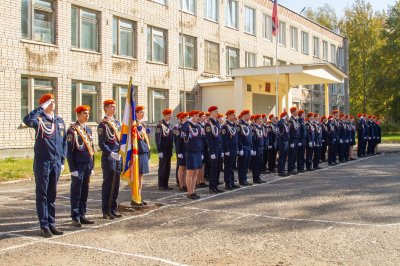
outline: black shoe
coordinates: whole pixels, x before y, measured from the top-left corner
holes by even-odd
[[[233,187],[231,186],[225,186],[225,190],[231,191],[232,189],[233,191]]]
[[[51,227],[49,228],[52,234],[55,235],[63,235],[63,232],[59,230],[55,227]]]
[[[193,195],[194,195],[198,198],[196,199],[200,199],[200,196],[198,194],[194,193]]]
[[[81,217],[80,220],[81,224],[93,224],[96,222],[92,221],[91,221],[84,217]]]
[[[295,171],[292,171],[287,174],[289,175],[296,175],[299,173]]]
[[[247,182],[240,183],[241,186],[249,186],[253,185],[251,184],[246,181]]]
[[[221,190],[217,187],[216,189],[217,193],[224,193],[226,191],[222,190]]]
[[[315,169],[311,168],[307,168],[307,171],[315,171]]]
[[[278,176],[285,177],[286,177],[289,175],[285,172],[281,173],[278,173]]]
[[[257,180],[253,180],[253,184],[261,184],[266,183],[259,179]]]
[[[225,183],[221,182],[218,182],[218,185],[223,185]]]
[[[174,189],[170,187],[169,187],[158,187],[158,190],[165,191],[169,191]]]
[[[188,198],[192,200],[196,200],[199,199],[196,194],[188,194],[187,197]]]
[[[211,193],[219,194],[218,193],[218,192],[216,188],[211,188],[210,186],[209,191]]]
[[[82,227],[82,225],[80,221],[78,220],[72,220],[72,226],[78,228]]]
[[[138,203],[132,200],[131,202],[131,206],[136,207],[143,207],[144,204],[142,203],[144,202]]]
[[[41,235],[46,238],[51,238],[53,235],[49,228],[42,228],[41,231]]]
[[[185,186],[181,188],[179,188],[180,193],[181,192],[187,192],[187,187]]]
[[[116,219],[115,218],[115,216],[111,214],[103,214],[103,219],[112,220]]]
[[[307,171],[303,170],[298,170],[298,173],[305,173]]]
[[[112,215],[113,216],[116,218],[120,218],[123,216],[121,214],[117,212],[113,212]]]
[[[318,166],[313,168],[315,169],[313,170],[319,170],[323,168],[319,166]]]
[[[237,189],[241,187],[237,185],[232,185],[233,190],[234,189]]]
[[[144,206],[147,205],[147,202],[146,202],[142,200],[142,202],[141,202]]]

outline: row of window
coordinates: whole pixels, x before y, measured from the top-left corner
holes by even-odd
[[[55,43],[55,17],[54,4],[52,0],[22,0],[21,28],[23,38],[44,42]],[[72,5],[71,12],[71,47],[92,51],[99,51],[99,29],[100,21],[98,12]],[[112,46],[113,54],[136,59],[137,43],[137,31],[136,22],[116,17],[113,17],[113,41]],[[147,61],[167,64],[167,30],[148,26],[147,31]],[[197,69],[197,41],[195,37],[181,35],[179,42],[179,54],[180,66],[188,68]],[[313,36],[313,56],[335,64],[344,65],[344,52],[342,48],[337,49],[334,44],[329,45],[327,41],[322,41],[322,56],[321,58],[320,38]],[[219,74],[219,48],[218,44],[206,42],[205,49],[206,72]],[[226,26],[238,28],[238,2],[234,0],[226,0]],[[256,15],[256,9],[245,6],[245,32],[255,35]],[[218,0],[205,0],[205,18],[218,21]],[[272,41],[272,17],[263,13],[263,38]],[[299,33],[296,27],[290,26],[290,48],[297,51],[299,47],[298,37]],[[301,53],[310,54],[309,43],[309,33],[301,30]],[[279,27],[278,43],[286,47],[286,23],[280,20]],[[181,0],[183,11],[195,14],[196,0]],[[235,52],[237,59],[227,60],[233,67],[238,67],[238,53],[234,51],[227,51],[227,59]],[[248,66],[256,66],[255,59],[253,65],[251,56]],[[159,3],[166,4],[165,0],[160,0]],[[227,75],[231,67],[227,66]]]
[[[39,77],[31,77],[23,76],[21,79],[21,119],[29,113],[37,104],[42,95],[48,93],[56,93],[56,79]],[[91,106],[89,122],[98,122],[99,117],[98,114],[103,112],[98,107],[99,84],[81,81],[75,81],[73,80],[71,84],[71,116],[73,121],[76,116],[74,109],[74,107],[81,105],[87,105]],[[161,120],[163,110],[168,107],[168,90],[162,89],[148,88],[148,106],[146,111],[148,114],[148,123],[154,123]],[[116,115],[117,119],[121,120],[123,111],[125,106],[127,91],[127,86],[115,84],[113,87],[113,99],[115,99],[117,103],[117,110]],[[192,110],[196,109],[195,93],[186,92],[186,110]],[[179,111],[183,111],[183,93],[181,90],[178,107]],[[135,88],[134,100],[138,102],[137,88]]]

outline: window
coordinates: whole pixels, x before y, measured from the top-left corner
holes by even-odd
[[[290,48],[291,48],[297,51],[298,49],[298,29],[294,27],[291,26],[290,29]]]
[[[286,46],[286,23],[284,22],[279,21],[279,33],[277,37],[278,39],[278,44],[280,44],[284,46]]]
[[[181,10],[188,13],[195,14],[196,14],[196,0],[180,0],[181,6]]]
[[[39,77],[21,77],[21,120],[32,110],[39,105],[39,100],[42,95],[49,93],[54,93],[55,88],[54,79],[51,79]]]
[[[309,34],[305,32],[302,32],[302,53],[303,53],[308,55],[309,53]]]
[[[336,64],[337,62],[337,53],[336,46],[332,44],[331,47],[331,63]]]
[[[328,61],[328,43],[325,41],[323,41],[323,60]]]
[[[218,20],[218,0],[204,0],[205,6],[204,10],[205,12],[204,17],[213,21],[217,22]]]
[[[336,84],[338,93],[340,95],[344,95],[344,84]]]
[[[183,36],[184,41],[184,45],[182,48],[182,35],[180,35],[179,38],[179,58],[180,66],[183,67],[187,68],[196,69],[196,57],[197,51],[196,38],[190,36],[184,35]],[[184,55],[184,61],[183,63],[182,50],[183,48]]]
[[[256,19],[255,9],[245,6],[245,26],[244,31],[251,34],[255,35],[255,28],[256,22],[255,17]]]
[[[254,53],[246,52],[245,55],[245,66],[248,67],[256,67],[256,54]]]
[[[320,50],[319,39],[318,37],[313,37],[313,56],[319,58],[320,54]]]
[[[283,66],[287,65],[287,62],[282,60],[277,60],[278,66]]]
[[[74,47],[87,50],[98,51],[98,49],[99,21],[97,12],[96,12],[73,6],[71,10],[71,43],[72,47]]]
[[[148,122],[151,123],[155,123],[159,121],[163,118],[162,113],[162,112],[167,106],[167,91],[163,90],[155,89],[149,89],[149,98],[148,96],[149,102],[149,107]]]
[[[268,15],[264,14],[263,13],[263,17],[262,24],[263,38],[268,40],[272,41],[272,17]]]
[[[237,0],[226,0],[225,13],[225,25],[237,29],[238,27],[238,4]]]
[[[272,66],[273,64],[273,59],[269,57],[265,56],[263,58],[263,66]]]
[[[186,92],[186,111],[196,110],[196,97],[195,93],[190,92]],[[183,100],[184,92],[182,91],[180,91],[180,98],[179,107],[179,111],[184,111],[183,105],[184,99]]]
[[[50,43],[55,43],[54,37],[55,23],[55,14],[54,5],[53,1],[45,0],[21,0],[21,24],[22,38],[29,39],[36,41]]]
[[[152,1],[165,5],[167,4],[167,0],[152,0]]]
[[[343,66],[344,66],[344,49],[341,47],[339,47],[338,50],[338,65]]]
[[[73,81],[71,89],[71,102],[72,112],[71,116],[73,122],[76,118],[75,107],[82,105],[87,105],[91,107],[90,112],[89,122],[96,122],[98,118],[98,86],[94,84],[90,83],[81,82]]]
[[[167,34],[165,30],[160,29],[148,26],[147,31],[147,60],[153,62],[162,63],[166,64],[167,63],[166,56],[166,36]]]
[[[127,86],[115,85],[113,85],[113,98],[116,102],[117,107],[116,108],[116,113],[115,117],[120,121],[122,121],[123,115],[123,113],[125,109],[126,98],[128,91],[128,90]],[[138,95],[137,93],[138,89],[135,85],[134,88],[134,92],[133,97],[136,103],[137,103],[138,99]]]
[[[234,48],[227,47],[226,50],[226,59],[227,75],[231,75],[231,69],[233,68],[237,68],[241,65],[240,64],[239,58],[240,60],[239,54],[239,50]]]
[[[204,50],[205,56],[205,72],[219,74],[219,44],[211,42],[205,41],[205,52]]]
[[[135,44],[136,36],[136,26],[134,22],[114,17],[113,20],[113,54],[122,56],[131,57],[136,57],[135,49],[136,50]]]
[[[335,84],[331,84],[329,85],[330,89],[330,93],[335,95],[338,94],[337,85]]]

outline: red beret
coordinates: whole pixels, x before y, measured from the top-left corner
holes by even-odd
[[[39,98],[39,103],[40,105],[46,102],[51,99],[54,99],[54,95],[49,93],[47,94],[42,95],[40,99]]]
[[[191,117],[192,117],[199,114],[201,112],[197,110],[193,110],[187,114]]]
[[[240,113],[238,116],[238,119],[241,119],[242,117],[242,115]]]
[[[210,112],[210,113],[219,109],[218,108],[217,106],[212,106],[208,108],[208,112]]]
[[[199,114],[200,118],[201,116],[205,116],[205,112],[200,112]]]
[[[340,113],[339,117],[344,117],[346,115],[344,113]]]
[[[136,106],[135,111],[136,112],[138,112],[144,110],[144,106]]]
[[[274,114],[270,114],[268,117],[269,120],[273,120],[271,119],[274,118]]]
[[[304,110],[299,110],[298,113],[299,117],[300,116],[304,113]]]
[[[112,104],[116,104],[116,102],[112,99],[107,99],[109,100],[105,100],[103,103],[104,107],[105,106]]]
[[[254,115],[251,115],[250,120],[254,120]]]
[[[226,116],[228,116],[234,114],[235,114],[235,110],[229,110],[226,112]]]
[[[372,118],[374,116],[372,115],[368,115],[368,118]]]
[[[325,116],[323,116],[319,119],[321,119],[321,121],[325,119],[327,119],[327,117]]]
[[[177,118],[182,119],[188,116],[188,113],[184,112],[182,112],[179,116],[179,117]]]
[[[315,114],[311,112],[310,111],[307,115],[308,118],[315,116],[313,115]]]
[[[334,118],[334,116],[330,115],[328,118],[328,120],[330,120]]]
[[[82,106],[78,106],[75,110],[76,113],[79,113],[83,111],[90,111],[90,106],[84,105],[80,105]]]
[[[256,120],[262,118],[262,115],[258,114],[256,115],[254,115],[254,120]]]
[[[290,108],[290,112],[294,112],[298,109],[296,108],[298,107],[294,106]]]
[[[364,115],[360,113],[358,113],[357,116],[359,118]]]
[[[172,114],[172,109],[166,108],[168,109],[164,109],[162,113],[163,115],[167,115]]]
[[[288,113],[287,112],[283,112],[280,114],[280,118],[284,118],[282,117],[287,116]]]
[[[184,112],[180,112],[176,114],[176,118],[180,119],[179,118],[179,116]]]
[[[244,110],[239,114],[242,116],[247,115],[245,114],[250,114],[250,110]]]
[[[219,113],[218,116],[218,118],[222,118],[223,116],[223,115]]]
[[[316,117],[320,114],[317,113],[314,113],[313,116]]]
[[[339,110],[334,110],[333,112],[333,116],[334,115],[339,113]]]
[[[262,114],[262,117],[263,119],[267,117],[267,115],[266,114]]]
[[[206,117],[207,116],[210,116],[210,113],[209,112],[205,112]]]
[[[353,119],[355,117],[351,115],[350,118],[351,119]]]

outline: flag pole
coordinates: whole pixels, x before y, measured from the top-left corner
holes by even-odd
[[[276,116],[278,116],[279,108],[279,104],[278,87],[279,72],[278,67],[278,38],[277,36],[275,37],[276,41],[276,59],[275,63],[276,69],[276,82],[275,86],[276,90]]]

